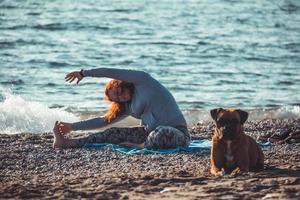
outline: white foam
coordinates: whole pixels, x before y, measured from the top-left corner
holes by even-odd
[[[10,91],[6,89],[0,88],[1,95],[4,97],[4,101],[0,103],[0,134],[12,134],[28,132],[33,133],[39,133],[48,132],[52,131],[55,121],[64,121],[71,122],[78,121],[80,117],[77,117],[73,114],[66,111],[60,108],[50,108],[40,103],[28,101],[17,95],[13,95]]]
[[[249,116],[249,120],[258,121],[256,120],[269,119],[286,119],[293,118],[297,119],[300,118],[300,106],[283,106],[283,107],[267,109],[259,109],[249,110],[250,115]]]
[[[253,121],[257,121],[265,119],[290,119],[288,118],[299,119],[300,117],[300,106],[284,106],[282,107],[265,109],[261,108],[253,109],[242,109],[248,112],[249,112],[249,120]],[[198,122],[203,123],[207,122],[212,121],[209,110],[185,110],[183,113],[189,125],[190,124],[194,124]]]
[[[66,111],[61,108],[50,108],[40,103],[26,100],[20,96],[12,94],[8,89],[4,89],[0,87],[0,96],[4,97],[2,102],[0,102],[0,134],[32,133],[36,133],[51,132],[55,121],[60,121],[73,122],[78,121],[81,119],[89,118],[103,114],[104,113],[78,113],[78,116]],[[260,108],[256,109],[246,109],[249,113],[249,120],[254,121],[265,119],[276,119],[293,118],[300,119],[300,106],[282,106],[284,107],[265,109]],[[185,110],[183,112],[189,125],[195,124],[198,122],[210,122],[212,121],[209,110]],[[135,120],[129,120],[132,118],[127,118],[126,120],[122,121],[121,126],[128,126],[139,123]]]

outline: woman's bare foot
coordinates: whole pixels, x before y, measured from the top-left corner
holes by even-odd
[[[63,148],[65,143],[65,139],[66,140],[60,132],[59,133],[58,121],[56,121],[54,126],[53,131],[54,135],[53,148]]]

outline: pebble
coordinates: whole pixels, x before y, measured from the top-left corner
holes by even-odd
[[[133,155],[129,155],[117,152],[110,148],[94,149],[73,149],[53,150],[52,145],[52,136],[50,133],[36,134],[24,133],[26,134],[6,135],[0,135],[0,157],[1,183],[0,188],[4,188],[9,189],[14,184],[23,185],[25,182],[32,183],[32,177],[36,177],[36,184],[47,185],[55,185],[60,184],[63,179],[66,185],[72,181],[78,184],[89,184],[102,185],[98,188],[94,186],[93,190],[105,190],[105,186],[132,179],[147,182],[158,178],[165,179],[171,179],[175,177],[179,177],[183,179],[190,177],[207,177],[211,178],[209,171],[210,164],[209,151],[194,152],[188,153],[182,152],[174,154],[160,155],[145,155],[139,154]],[[300,144],[283,144],[263,148],[266,160],[266,171],[270,172],[276,170],[280,173],[280,169],[290,170],[294,171],[299,169],[300,163],[299,159],[300,151]],[[300,119],[288,120],[272,120],[270,119],[257,122],[246,122],[245,127],[246,133],[255,138],[260,135],[270,132],[272,133],[287,127],[293,130],[300,130]],[[190,131],[193,138],[204,138],[211,139],[214,128],[214,123],[200,123],[190,128]],[[251,174],[241,178],[251,181],[245,186],[244,190],[252,191],[249,187],[255,184],[260,185],[253,192],[260,192],[261,177],[255,177],[257,173]],[[295,184],[299,184],[299,179],[292,180],[288,176],[287,179],[281,183],[275,182],[269,182],[268,187],[273,187],[282,184],[288,186],[288,180],[291,185]],[[277,198],[278,193],[271,193],[261,197],[265,199]],[[237,180],[242,177],[229,177],[227,178]]]

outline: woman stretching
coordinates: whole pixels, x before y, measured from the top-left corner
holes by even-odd
[[[65,78],[70,83],[77,79],[77,84],[85,77],[105,77],[114,79],[107,83],[105,90],[105,98],[111,102],[111,106],[107,113],[102,117],[74,123],[56,122],[54,128],[54,137],[53,148],[75,148],[82,147],[86,144],[97,143],[111,143],[129,147],[133,147],[153,149],[162,149],[178,147],[185,147],[189,145],[190,141],[190,135],[187,128],[187,123],[174,98],[168,90],[146,72],[132,70],[101,68],[96,69],[76,71],[67,74]],[[129,115],[141,120],[141,126],[133,127],[117,127],[109,128],[101,132],[95,133],[83,138],[75,139],[68,139],[63,136],[71,131],[82,130],[86,130],[100,128],[104,126],[120,120]]]

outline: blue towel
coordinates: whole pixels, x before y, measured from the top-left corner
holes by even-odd
[[[210,150],[211,146],[211,141],[206,139],[201,139],[203,140],[192,140],[189,146],[190,147],[179,147],[170,149],[154,150],[134,148],[122,147],[118,145],[105,143],[86,144],[84,147],[87,148],[96,148],[109,147],[117,151],[128,154],[168,154],[175,153],[181,151],[191,152],[192,151],[206,150]],[[265,147],[270,146],[269,142],[265,143],[259,143],[260,146]]]

